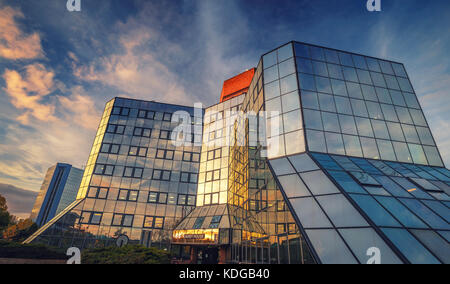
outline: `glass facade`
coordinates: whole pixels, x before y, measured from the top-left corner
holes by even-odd
[[[82,178],[83,174],[83,170],[72,167],[71,165],[58,163],[54,166],[50,167],[47,172],[31,213],[30,217],[38,226],[42,226],[57,215],[73,202],[75,201]]]
[[[117,236],[126,235],[134,243],[182,251],[195,261],[198,250],[218,247],[220,262],[237,263],[277,263],[281,264],[316,263],[369,263],[372,251],[379,251],[381,263],[450,263],[450,171],[446,169],[403,64],[332,49],[292,41],[262,56],[246,93],[200,111],[187,107],[117,98],[107,104],[78,194],[78,199],[26,241],[41,242],[62,247],[75,246],[82,248],[97,246],[113,245]],[[178,111],[186,112],[194,134],[180,139],[195,144],[173,144],[173,134],[181,123],[173,119]]]

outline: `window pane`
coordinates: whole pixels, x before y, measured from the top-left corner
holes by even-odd
[[[360,139],[363,150],[364,156],[365,158],[374,159],[380,159],[375,139],[374,139],[362,137]]]
[[[362,136],[374,137],[371,124],[369,119],[361,118],[356,117],[356,122],[359,135]]]
[[[366,195],[356,195],[352,194],[351,197],[358,205],[372,220],[376,225],[381,226],[400,227],[400,224],[382,207],[375,201],[375,199],[370,196]]]
[[[301,91],[301,98],[303,107],[307,108],[318,109],[319,109],[319,104],[317,94],[318,93],[306,91]]]
[[[393,143],[394,148],[397,158],[397,160],[401,162],[410,163],[412,162],[412,159],[409,152],[408,147],[406,143],[394,142]]]
[[[412,233],[431,251],[438,257],[446,264],[450,263],[450,247],[448,243],[443,239],[439,235],[432,231],[418,230],[412,230]]]
[[[351,99],[351,103],[353,111],[356,116],[368,117],[368,113],[366,107],[366,106],[363,100]]]
[[[340,237],[335,230],[307,230],[306,233],[310,239],[314,248],[323,264],[353,264],[358,263],[351,254]]]
[[[359,229],[340,229],[339,231],[361,263],[366,264],[370,257],[366,253],[368,248],[373,247],[379,248],[381,252],[381,264],[402,264],[402,262],[390,248],[386,244],[373,229],[369,228]]]
[[[352,156],[361,157],[363,156],[362,151],[362,149],[360,143],[359,138],[356,136],[343,135],[344,144],[346,152],[346,154]]]
[[[321,94],[318,95],[319,99],[320,109],[324,111],[335,112],[336,112],[336,109],[334,101],[333,96],[329,95]]]
[[[355,122],[353,116],[341,115],[339,115],[339,121],[341,126],[342,132],[343,133],[347,134],[358,135],[358,134]]]
[[[317,198],[320,204],[335,226],[336,227],[349,227],[368,226],[367,222],[363,218],[342,194],[336,194],[338,195],[321,196]]]
[[[391,142],[386,140],[381,140],[377,139],[377,143],[380,153],[381,159],[391,161],[395,161],[397,160],[395,155],[393,147]]]
[[[328,152],[329,153],[336,154],[340,154],[345,155],[345,151],[342,139],[342,135],[340,134],[330,133],[326,132],[325,135]]]
[[[359,99],[363,99],[363,97],[361,89],[359,84],[350,82],[346,82],[348,92],[349,96],[349,97]]]
[[[340,129],[338,121],[338,116],[335,114],[334,113],[322,112],[322,117],[324,129],[326,131],[340,132]]]
[[[383,228],[382,230],[394,244],[405,256],[411,263],[416,264],[438,264],[440,263],[436,258],[432,256],[430,252],[423,247],[412,235],[405,230],[401,229],[393,229]]]
[[[348,96],[346,85],[344,81],[332,79],[331,81],[333,92],[334,95],[343,96]]]
[[[297,78],[296,74],[293,74],[289,76],[281,79],[280,82],[281,94],[286,94],[294,91],[297,90]]]
[[[297,174],[292,174],[294,175],[290,175],[279,177],[279,180],[281,184],[284,191],[288,198],[297,197],[302,197],[309,196],[311,195],[306,187]]]
[[[439,155],[438,151],[436,147],[426,146],[424,146],[424,150],[429,164],[433,166],[437,166],[442,167],[444,166],[442,161]]]
[[[371,122],[374,132],[376,138],[385,139],[390,139],[390,138],[387,127],[384,121],[375,120],[371,120]]]
[[[427,165],[427,162],[423,149],[421,145],[409,144],[408,145],[409,149],[411,153],[412,158],[414,162],[414,163],[423,164]]]
[[[404,138],[401,126],[397,123],[387,122],[387,125],[391,139],[393,140],[405,142],[405,138]]]
[[[332,92],[330,80],[329,78],[315,76],[316,84],[318,93],[319,92],[325,93],[332,94]]]
[[[327,194],[338,193],[340,192],[336,187],[322,171],[313,171],[315,172],[301,173],[300,175],[305,183],[314,195]]]
[[[323,130],[322,124],[321,115],[319,111],[307,110],[305,108],[304,112],[305,122],[307,128],[319,130]]]
[[[313,198],[308,197],[306,198],[290,199],[292,206],[304,228],[308,229],[309,228],[331,228],[332,226],[320,208],[317,203]]]
[[[434,229],[450,230],[450,225],[429,209],[418,200],[414,199],[406,199],[404,198],[399,200],[404,204],[418,216]]]
[[[350,100],[347,98],[342,97],[338,96],[334,96],[336,97],[334,98],[336,103],[337,112],[340,113],[351,115],[353,114],[350,103]]]
[[[328,172],[335,180],[346,192],[351,193],[356,193],[367,194],[365,190],[350,177],[347,173],[338,171],[328,171]]]
[[[376,196],[378,197],[374,197],[401,222],[405,227],[412,228],[429,228],[425,224],[403,205],[395,199],[391,197],[382,197]]]
[[[326,152],[326,147],[324,133],[319,131],[307,130],[306,133],[308,142],[308,146],[310,151],[325,152]]]

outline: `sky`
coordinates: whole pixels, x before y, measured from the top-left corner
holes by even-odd
[[[102,111],[107,101],[117,96],[189,105],[202,101],[207,107],[218,102],[223,81],[245,70],[256,66],[261,55],[291,40],[296,40],[387,59],[404,63],[425,113],[446,165],[450,167],[450,97],[448,93],[450,86],[450,2],[446,0],[381,0],[381,12],[367,12],[365,0],[264,1],[260,0],[184,0],[170,1],[114,0],[81,0],[81,12],[69,12],[66,8],[66,0],[0,0],[0,193],[7,198],[11,212],[22,218],[28,217],[47,169],[57,162],[65,162],[81,168],[86,163]]]

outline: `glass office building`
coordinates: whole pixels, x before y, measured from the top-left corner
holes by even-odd
[[[73,167],[68,164],[58,163],[48,169],[39,193],[36,199],[35,204],[29,217],[39,226],[42,226],[52,219],[69,205],[75,201],[83,174],[83,170]]]
[[[149,102],[115,99],[107,105],[79,192],[78,200],[28,240],[62,246],[71,244],[82,248],[111,244],[118,235],[127,235],[132,242],[169,248],[176,253],[197,262],[197,253],[206,248],[217,247],[220,263],[368,263],[377,255],[381,263],[450,263],[450,171],[446,169],[404,66],[400,63],[297,42],[290,42],[262,56],[246,93],[195,113],[194,109]],[[161,137],[160,130],[169,131],[178,124],[171,121],[170,113],[180,109],[190,113],[195,141],[203,141],[195,146],[173,146]]]

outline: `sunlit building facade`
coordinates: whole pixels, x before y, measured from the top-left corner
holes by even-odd
[[[252,79],[247,88],[241,84],[246,78],[233,78],[232,82],[238,82],[229,94],[222,92],[221,103],[204,109],[198,109],[117,98],[107,104],[76,201],[27,241],[42,242],[58,246],[78,246],[83,248],[111,245],[119,235],[126,235],[131,242],[171,249],[177,256],[190,258],[192,262],[251,263],[450,263],[450,171],[446,169],[404,66],[399,63],[297,42],[290,42],[262,56],[256,68],[251,70]],[[174,145],[162,131],[172,131],[180,125],[171,115],[178,110],[188,112],[193,135],[186,140],[200,143]],[[217,259],[205,261],[205,252]]]
[[[75,201],[83,175],[83,170],[74,167],[68,164],[58,163],[48,169],[39,193],[36,199],[35,204],[29,217],[39,226],[42,226],[52,219],[68,206]]]

